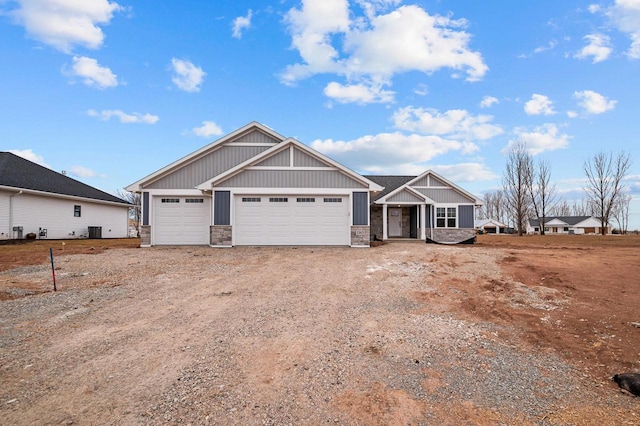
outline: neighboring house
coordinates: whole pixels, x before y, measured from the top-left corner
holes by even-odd
[[[8,152],[0,152],[0,239],[22,239],[32,232],[37,238],[62,239],[69,239],[86,237],[99,238],[127,238],[129,203],[121,199]]]
[[[441,243],[453,243],[468,242],[475,238],[474,218],[476,206],[483,205],[481,200],[433,171],[429,170],[418,176],[365,176],[369,179],[384,187],[384,191],[375,196],[371,209],[371,233],[374,239],[386,240],[392,238],[418,239]]]
[[[498,221],[494,219],[481,219],[475,221],[475,227],[477,231],[486,234],[502,234],[507,233],[507,225]]]
[[[253,122],[241,128],[128,186],[127,190],[141,194],[142,208],[141,245],[208,245],[222,247],[245,245],[313,245],[368,246],[372,236],[373,222],[380,223],[379,239],[383,236],[381,217],[398,204],[396,198],[388,207],[381,195],[402,196],[403,188],[395,187],[401,195],[384,188],[384,183],[359,174],[292,138],[287,138],[259,123]],[[426,231],[442,221],[425,219],[441,214],[435,208],[444,208],[444,225],[434,232],[468,229],[473,237],[473,206],[479,200],[456,187],[454,196],[448,183],[430,171],[416,178],[408,178],[403,182],[416,186],[406,190],[420,195],[410,203],[403,203],[407,211],[388,214],[403,221],[409,220],[411,210],[421,215],[415,223],[420,230],[413,238],[433,237],[435,233]],[[396,223],[391,220],[388,226],[394,230],[389,236],[395,236]]]
[[[600,219],[592,216],[554,216],[546,218],[545,227],[545,234],[601,234],[601,224]],[[540,234],[540,225],[538,219],[529,219],[527,226],[527,234]],[[607,224],[606,234],[610,234],[611,230],[611,226]]]

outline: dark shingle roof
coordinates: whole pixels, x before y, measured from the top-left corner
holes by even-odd
[[[379,185],[384,187],[384,190],[377,194],[375,196],[371,201],[375,201],[388,194],[416,177],[417,176],[395,176],[367,175],[363,176]]]
[[[59,173],[22,158],[10,152],[0,152],[0,186],[4,186],[52,193],[123,204],[129,204],[128,202],[117,197],[109,194]]]

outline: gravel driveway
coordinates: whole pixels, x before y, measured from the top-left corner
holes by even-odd
[[[110,250],[100,254],[64,256],[56,260],[59,291],[32,295],[0,303],[0,416],[3,424],[260,424],[573,424],[562,415],[583,415],[584,424],[606,424],[607,415],[625,413],[633,418],[633,400],[614,394],[609,398],[589,385],[584,375],[551,352],[542,353],[526,346],[511,329],[459,316],[447,289],[453,280],[491,280],[502,276],[498,264],[504,254],[499,250],[397,243],[369,249],[327,248],[249,248],[215,249],[205,247]],[[0,272],[0,280],[39,283],[45,290],[50,284],[50,264]]]

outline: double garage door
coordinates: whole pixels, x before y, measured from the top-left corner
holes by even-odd
[[[154,233],[153,245],[209,245],[209,231],[211,211],[211,199],[207,197],[193,197],[165,196],[163,197],[154,197],[154,220],[152,229]]]
[[[350,239],[349,200],[348,196],[288,195],[236,195],[234,201],[234,245],[349,245]]]

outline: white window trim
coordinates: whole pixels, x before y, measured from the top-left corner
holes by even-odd
[[[459,204],[438,204],[434,206],[434,228],[441,229],[457,229],[459,226],[459,214],[460,216],[459,208]],[[451,227],[447,226],[448,221],[449,217],[447,215],[447,208],[456,208],[455,227]],[[440,208],[445,208],[445,227],[438,226],[438,222],[437,209]]]

